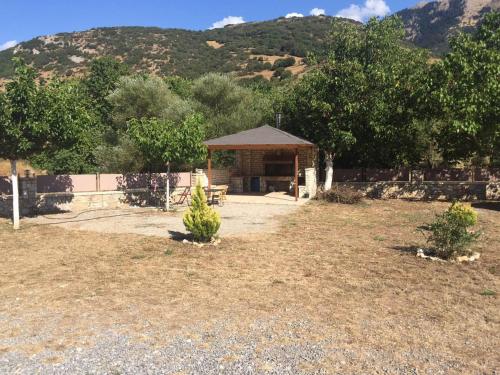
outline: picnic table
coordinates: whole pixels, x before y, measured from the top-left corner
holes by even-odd
[[[209,203],[209,204],[213,205],[217,202],[219,206],[223,206],[226,199],[226,195],[228,187],[224,185],[222,186],[212,186],[211,188],[205,187],[204,190],[207,195]]]

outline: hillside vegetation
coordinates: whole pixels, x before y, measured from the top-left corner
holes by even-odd
[[[168,75],[177,75],[189,78],[195,78],[209,72],[235,73],[242,76],[250,76],[262,72],[269,77],[272,66],[266,63],[288,55],[297,59],[288,69],[297,74],[304,70],[303,59],[309,53],[321,54],[325,50],[332,23],[344,23],[352,21],[327,17],[305,17],[289,19],[281,18],[273,21],[251,23],[204,31],[193,31],[177,29],[165,29],[150,27],[124,27],[100,28],[79,32],[42,36],[20,44],[15,48],[0,52],[0,77],[6,78],[12,75],[13,66],[11,60],[13,56],[21,57],[39,71],[47,78],[55,74],[68,76],[81,74],[86,71],[89,61],[97,57],[110,56],[124,63],[134,71]]]

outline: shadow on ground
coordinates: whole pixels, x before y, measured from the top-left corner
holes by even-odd
[[[491,210],[496,211],[500,211],[500,201],[495,202],[493,201],[481,201],[483,202],[478,202],[472,203],[472,207],[477,208]]]

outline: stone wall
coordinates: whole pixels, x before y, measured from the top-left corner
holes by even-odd
[[[37,194],[33,187],[37,184],[24,178],[20,180],[20,214],[23,216],[30,216],[38,214],[62,212],[67,211],[79,211],[91,209],[128,207],[133,206],[155,206],[162,207],[165,203],[165,192],[162,188],[153,193],[147,189],[134,189],[122,191],[88,192],[70,193],[72,192],[48,193]],[[12,196],[0,195],[0,217],[12,217]],[[184,190],[184,187],[173,188],[171,194],[179,193]]]
[[[397,198],[421,200],[463,200],[467,201],[476,200],[500,200],[500,182],[419,182],[394,182],[338,182],[333,184],[351,188],[361,192],[366,196],[372,198]]]

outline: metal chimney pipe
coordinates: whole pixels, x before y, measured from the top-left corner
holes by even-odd
[[[282,114],[280,113],[276,113],[276,128],[279,129],[280,129],[281,125],[281,118]]]

